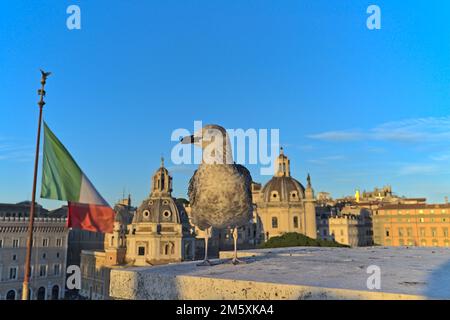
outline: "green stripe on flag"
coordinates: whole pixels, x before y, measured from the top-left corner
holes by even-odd
[[[44,145],[43,168],[41,192],[41,197],[43,198],[76,202],[79,201],[82,175],[81,170],[65,147],[48,127],[44,121]]]

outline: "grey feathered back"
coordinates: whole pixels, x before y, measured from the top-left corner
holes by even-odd
[[[212,226],[216,228],[238,227],[247,224],[252,217],[253,209],[251,187],[252,179],[249,171],[244,166],[237,164],[201,164],[190,180],[189,184],[188,193],[192,209],[193,222],[202,229]]]

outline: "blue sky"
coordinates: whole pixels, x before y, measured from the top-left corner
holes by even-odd
[[[177,1],[64,1],[60,0],[37,2],[14,0],[0,3],[0,202],[17,202],[31,197],[32,165],[38,108],[36,91],[39,87],[40,67],[54,72],[48,81],[44,118],[101,193],[113,204],[126,190],[139,204],[150,191],[150,177],[159,165],[161,155],[169,156],[174,143],[169,139],[173,130],[179,128],[192,129],[194,120],[220,124],[228,128],[280,128],[280,140],[291,160],[293,175],[303,182],[309,171],[316,191],[329,191],[336,197],[353,193],[355,188],[368,189],[390,183],[399,195],[427,197],[430,202],[441,202],[450,192],[450,4],[446,1],[347,1],[301,0]],[[175,196],[186,196],[187,183],[195,167],[173,166],[167,158],[166,165],[173,171]],[[367,6],[377,4],[382,12],[382,30],[367,30]],[[68,30],[66,8],[73,3],[81,7],[81,30]],[[255,181],[265,182],[271,177],[259,175],[258,167],[250,166]],[[53,201],[41,201],[52,209],[61,204]]]

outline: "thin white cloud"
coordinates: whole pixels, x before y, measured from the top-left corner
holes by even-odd
[[[427,118],[409,119],[401,121],[389,122],[381,125],[373,129],[373,135],[375,139],[382,140],[387,140],[411,142],[426,141],[438,141],[450,138],[450,117],[429,117]]]
[[[450,152],[446,152],[446,153],[435,154],[430,156],[431,161],[432,160],[441,162],[442,161],[449,161],[450,159]]]
[[[350,141],[355,141],[364,139],[365,134],[361,132],[355,131],[326,131],[328,132],[324,132],[316,134],[309,135],[308,137],[313,139],[320,140],[337,142]]]
[[[26,146],[17,145],[11,142],[0,144],[0,161],[7,161],[5,160],[13,161],[24,162],[32,160],[34,154],[31,146],[24,145]]]
[[[318,140],[338,142],[365,140],[396,141],[397,142],[433,142],[444,141],[450,139],[450,117],[426,117],[428,118],[407,119],[399,121],[395,121],[384,123],[366,131],[354,130],[328,131],[307,136],[310,138]]]
[[[345,156],[341,155],[334,155],[332,156],[327,156],[316,159],[314,159],[306,160],[310,163],[319,164],[325,164],[334,161],[344,160],[345,158]]]
[[[438,167],[434,165],[428,164],[409,164],[402,166],[399,170],[399,175],[418,175],[429,174],[434,173],[438,171]]]

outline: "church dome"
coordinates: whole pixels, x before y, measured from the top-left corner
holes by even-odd
[[[280,148],[280,153],[276,161],[275,168],[275,175],[263,188],[261,192],[263,202],[295,202],[305,198],[305,189],[303,185],[295,179],[291,177],[290,170],[290,160],[284,153],[283,148]]]
[[[173,198],[169,197],[151,197],[151,198],[144,200],[138,209],[135,217],[134,222],[141,222],[160,223],[164,222],[175,223],[181,223],[181,215],[180,209]]]
[[[151,192],[148,198],[144,200],[137,210],[133,220],[134,223],[144,222],[157,223],[181,223],[181,219],[184,212],[180,205],[179,206],[171,195],[172,189],[172,178],[167,170],[164,166],[164,160],[162,157],[160,168],[156,170],[152,177]]]
[[[298,201],[304,198],[305,189],[303,185],[295,179],[289,176],[275,176],[263,187],[262,191],[263,201],[268,202],[277,202]]]

